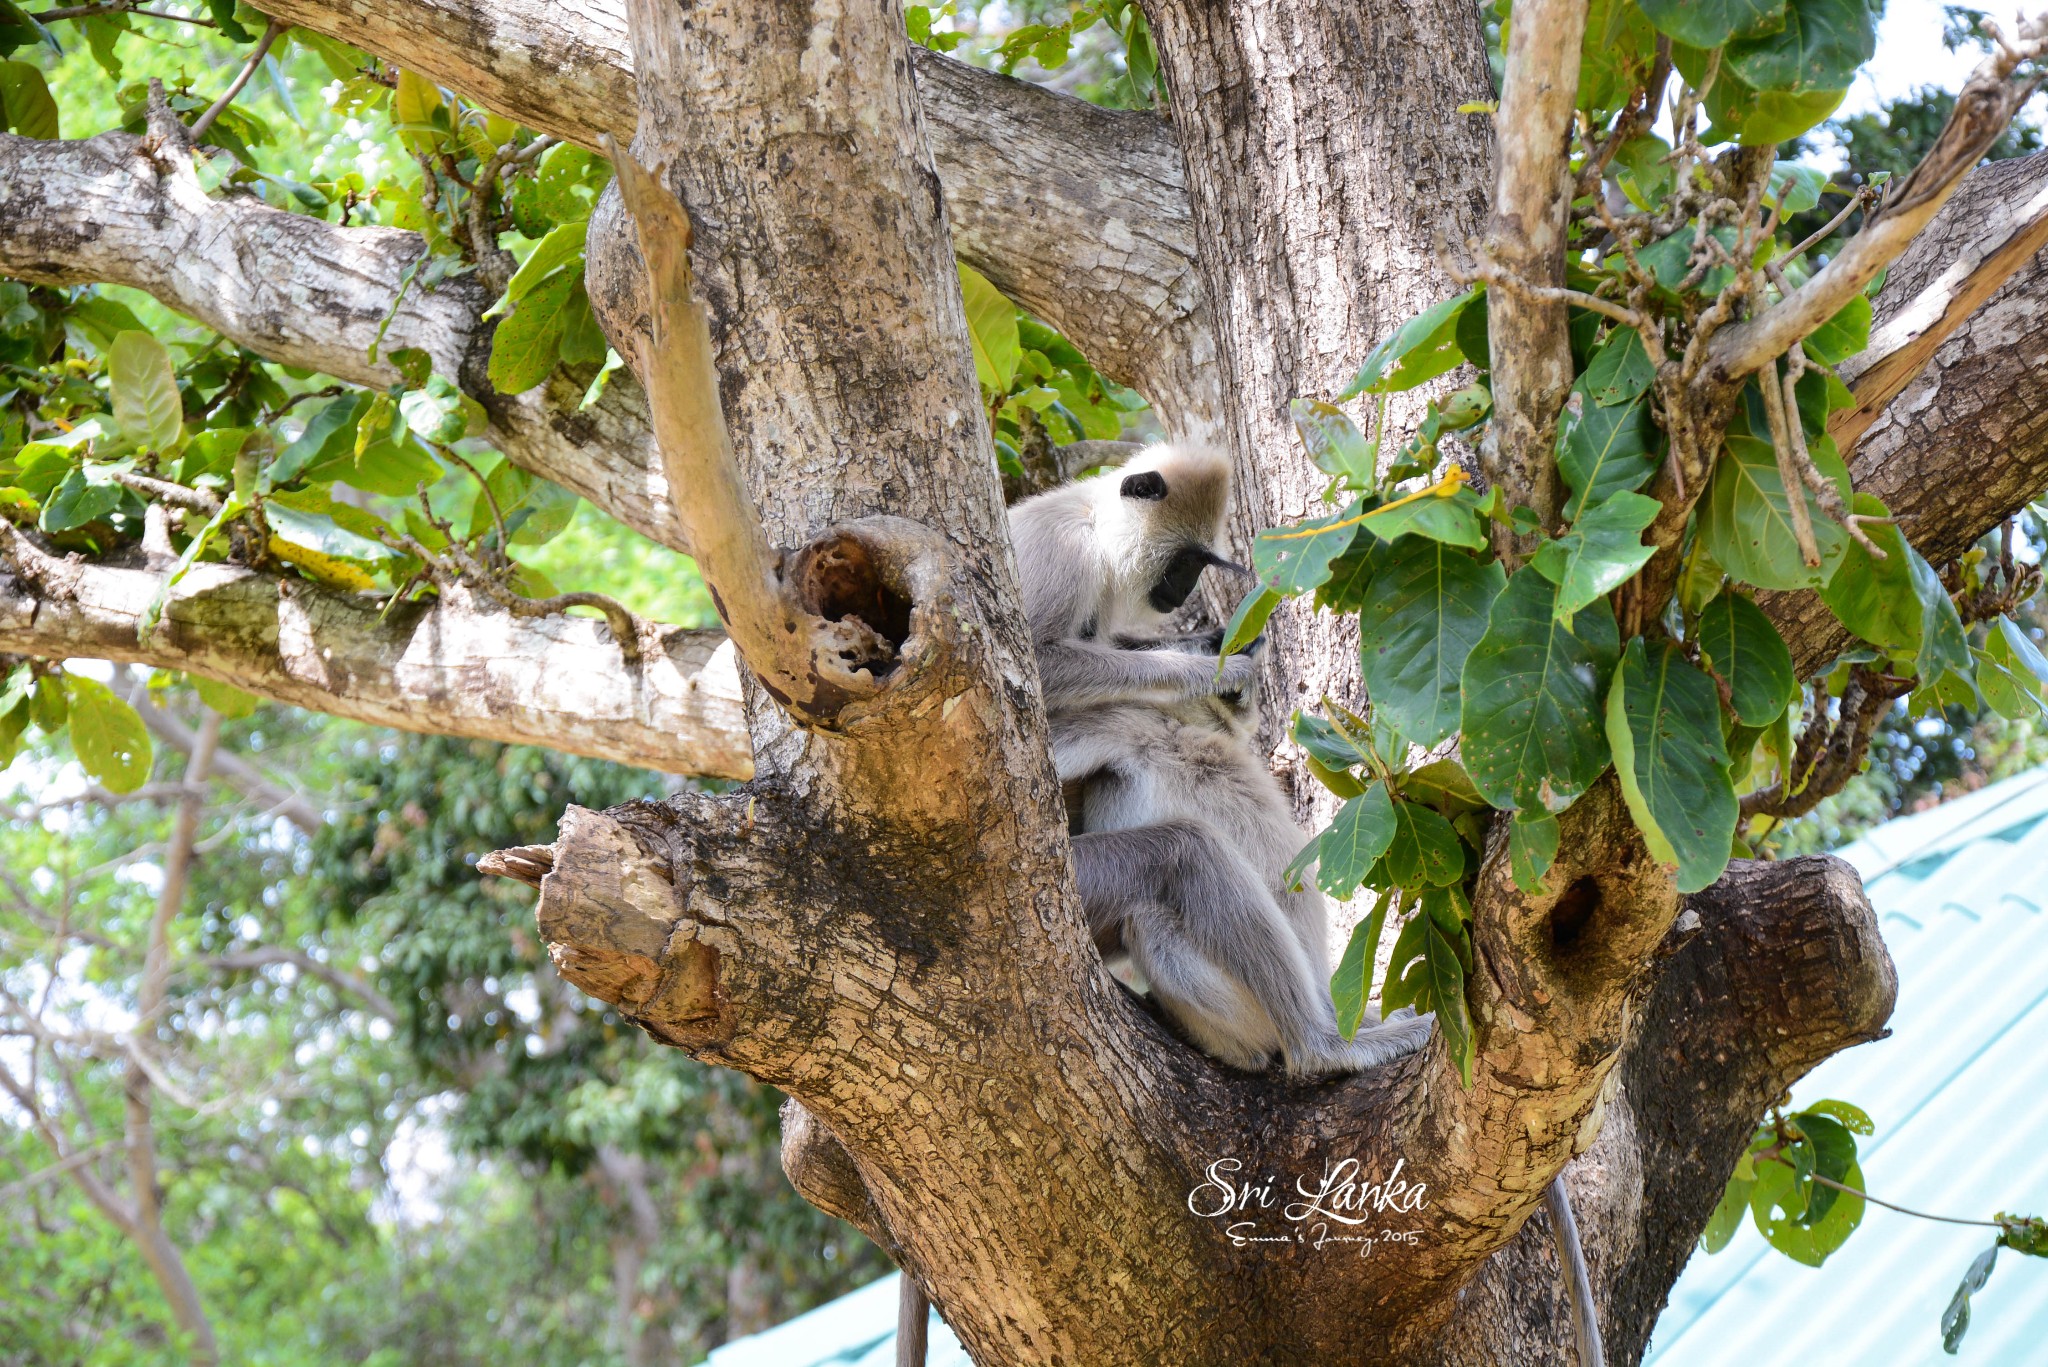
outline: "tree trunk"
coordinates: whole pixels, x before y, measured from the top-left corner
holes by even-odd
[[[636,0],[628,8],[641,115],[634,149],[683,207],[621,168],[633,221],[612,197],[591,231],[591,293],[621,354],[637,355],[690,541],[746,664],[757,780],[745,792],[566,815],[559,840],[505,867],[542,885],[540,924],[562,972],[664,1041],[787,1090],[785,1166],[802,1193],[871,1233],[927,1291],[980,1363],[1348,1361],[1368,1342],[1388,1362],[1561,1361],[1570,1333],[1547,1241],[1529,1219],[1568,1160],[1601,1305],[1617,1361],[1630,1361],[1761,1105],[1825,1054],[1872,1033],[1890,1008],[1891,972],[1856,881],[1830,860],[1739,866],[1685,908],[1643,849],[1611,782],[1570,809],[1551,892],[1519,894],[1496,839],[1475,895],[1475,1082],[1460,1088],[1439,1039],[1426,1053],[1358,1077],[1311,1085],[1229,1072],[1174,1040],[1103,972],[1078,912],[1007,555],[970,556],[1000,542],[1000,503],[966,358],[947,230],[897,13]],[[1459,4],[1334,13],[1312,4],[1160,4],[1154,5],[1223,381],[1220,418],[1165,411],[1169,427],[1221,430],[1238,454],[1241,533],[1302,512],[1321,482],[1293,447],[1286,400],[1333,393],[1384,330],[1449,289],[1433,249],[1479,226],[1490,176],[1485,124],[1455,110],[1488,90],[1476,12]],[[1357,690],[1351,641],[1299,619],[1278,628],[1276,707]],[[699,295],[717,398],[700,402],[686,356]],[[739,535],[758,516],[779,553]]]

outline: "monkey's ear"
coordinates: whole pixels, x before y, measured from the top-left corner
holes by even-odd
[[[1164,477],[1158,471],[1144,471],[1125,476],[1120,485],[1120,493],[1123,497],[1154,501],[1165,500],[1168,490]]]

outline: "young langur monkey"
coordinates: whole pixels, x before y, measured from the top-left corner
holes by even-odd
[[[1262,1069],[1278,1054],[1290,1075],[1313,1076],[1366,1068],[1413,1051],[1427,1041],[1432,1021],[1409,1014],[1364,1025],[1350,1042],[1341,1037],[1329,993],[1328,909],[1316,889],[1288,890],[1283,871],[1305,840],[1275,779],[1253,747],[1253,657],[1247,653],[1219,661],[1220,635],[1166,639],[1158,634],[1208,566],[1230,564],[1215,553],[1229,490],[1229,463],[1213,452],[1161,447],[1115,471],[1060,487],[1016,505],[1009,515],[1026,611],[1033,628],[1058,775],[1068,792],[1077,882],[1098,948],[1126,951],[1166,1013],[1199,1048],[1233,1067]]]

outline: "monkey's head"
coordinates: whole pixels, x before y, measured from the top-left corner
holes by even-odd
[[[1095,522],[1120,620],[1098,624],[1107,632],[1155,625],[1184,605],[1204,570],[1215,565],[1243,571],[1217,553],[1230,487],[1230,466],[1226,456],[1211,450],[1159,445],[1122,467],[1092,479]]]

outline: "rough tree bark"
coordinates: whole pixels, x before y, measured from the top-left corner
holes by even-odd
[[[523,0],[273,0],[277,15],[352,40],[585,146],[627,133],[695,230],[682,283],[680,222],[644,256],[615,197],[592,224],[590,292],[623,355],[703,298],[717,410],[679,423],[673,390],[614,386],[610,416],[579,430],[565,383],[491,410],[507,452],[659,539],[696,549],[748,671],[743,701],[703,686],[709,639],[664,635],[633,676],[595,623],[494,623],[455,598],[396,628],[257,574],[196,575],[149,644],[132,637],[149,567],[53,562],[24,537],[9,543],[0,648],[175,664],[310,706],[383,720],[436,701],[423,725],[755,778],[742,792],[566,814],[554,845],[501,853],[493,869],[541,884],[540,923],[563,974],[669,1043],[787,1090],[784,1165],[799,1190],[891,1251],[985,1363],[1341,1361],[1562,1363],[1570,1337],[1538,1202],[1561,1169],[1575,1197],[1612,1357],[1632,1362],[1760,1107],[1818,1060],[1881,1029],[1894,984],[1870,911],[1846,866],[1824,860],[1742,865],[1684,904],[1642,850],[1610,785],[1571,809],[1552,893],[1517,893],[1495,842],[1476,899],[1476,1082],[1461,1090],[1441,1047],[1365,1076],[1308,1086],[1226,1072],[1175,1040],[1101,970],[1078,909],[950,258],[957,252],[1156,400],[1170,431],[1226,441],[1237,459],[1237,535],[1304,513],[1322,482],[1294,447],[1285,401],[1332,394],[1390,325],[1451,290],[1436,253],[1488,226],[1489,187],[1541,179],[1541,165],[1495,175],[1488,123],[1455,109],[1490,92],[1476,11],[1456,1],[1344,8],[1305,0],[1153,0],[1173,121],[1102,113],[910,50],[897,7],[655,0],[544,8]],[[34,280],[122,279],[200,316],[259,351],[372,382],[355,333],[386,310],[418,240],[193,197],[180,166],[113,134],[81,145],[0,139],[0,269]],[[1853,468],[1896,507],[1919,498],[1943,548],[1979,531],[2048,480],[2048,429],[2028,347],[2048,284],[2037,261],[1951,337],[1866,436]],[[1401,1174],[1428,1202],[1367,1226],[1416,1232],[1378,1247],[1239,1244],[1188,1204],[1220,1158],[1285,1187],[1354,1160],[1366,1182]],[[1276,619],[1268,712],[1357,690],[1353,639],[1298,607]],[[408,305],[417,343],[473,384],[481,301],[456,288]],[[1958,481],[1957,437],[2006,442],[2001,480]],[[576,661],[582,695],[536,693],[535,659]],[[1791,599],[1773,606],[1810,665],[1825,636]],[[316,331],[304,318],[315,292],[353,270],[357,287]],[[2036,247],[2017,218],[1971,241]],[[1537,409],[1556,377],[1532,372],[1523,406]],[[644,235],[661,205],[643,195],[634,214]],[[648,446],[661,428],[672,484]]]

